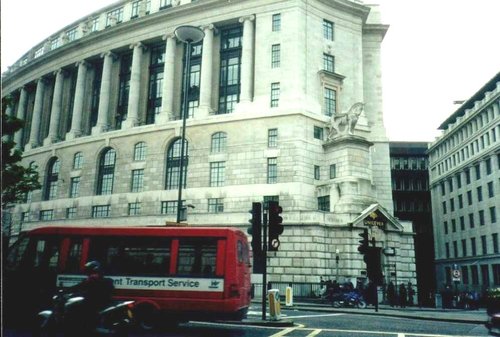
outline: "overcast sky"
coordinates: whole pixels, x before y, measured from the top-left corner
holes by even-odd
[[[364,0],[365,3],[380,3],[383,22],[391,25],[382,45],[382,68],[384,100],[384,119],[388,135],[391,140],[416,141],[431,141],[439,134],[436,130],[441,123],[459,107],[452,102],[467,99],[500,70],[500,19],[500,0]],[[115,1],[111,0],[1,0],[1,70],[4,71],[32,47],[60,29],[82,17]]]

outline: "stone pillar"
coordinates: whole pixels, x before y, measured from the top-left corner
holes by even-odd
[[[12,102],[6,106],[6,108],[5,112],[6,116],[13,116],[13,102]],[[2,135],[2,141],[6,141],[10,139],[8,138],[12,138],[12,136]]]
[[[194,117],[203,118],[214,111],[211,106],[213,88],[212,87],[213,59],[213,38],[215,29],[213,24],[210,24],[203,27],[205,35],[203,42],[203,47],[201,65],[200,92],[200,102],[198,110],[198,115]]]
[[[164,67],[164,74],[162,94],[162,105],[160,113],[155,120],[157,124],[164,124],[173,118],[173,103],[174,76],[175,60],[176,40],[174,34],[167,34],[164,38],[166,41],[166,49]]]
[[[23,120],[25,119],[26,111],[27,99],[28,97],[26,89],[23,86],[20,90],[20,96],[18,104],[17,114],[16,118]],[[14,136],[14,140],[16,144],[16,145],[17,150],[22,148],[23,134],[24,127],[16,132]]]
[[[54,73],[56,76],[53,94],[51,112],[50,117],[49,132],[43,143],[44,145],[48,145],[57,141],[61,116],[62,102],[62,95],[64,75],[64,70],[60,69]]]
[[[111,52],[108,52],[101,55],[104,59],[100,92],[100,97],[98,111],[98,119],[96,125],[92,130],[92,134],[99,134],[105,131],[109,128],[109,120],[110,98],[111,81],[112,69],[112,65],[115,59],[115,55]]]
[[[255,16],[253,15],[239,18],[239,22],[243,23],[242,57],[241,74],[241,85],[240,102],[244,103],[247,102],[251,102],[253,99],[253,71],[254,37],[254,24]]]
[[[39,138],[40,138],[41,123],[41,119],[43,111],[43,98],[45,91],[45,79],[41,78],[37,80],[36,91],[31,123],[31,127],[28,144],[26,146],[26,151],[36,147],[40,144]]]
[[[66,140],[70,140],[75,138],[81,136],[82,132],[82,119],[83,109],[85,94],[85,88],[87,72],[87,68],[88,64],[84,61],[76,62],[76,66],[78,67],[77,80],[76,84],[74,101],[72,115],[72,120],[71,127],[70,131],[66,135]]]
[[[133,57],[132,62],[130,84],[128,107],[127,119],[123,123],[122,129],[127,129],[135,126],[139,124],[139,106],[141,74],[142,55],[145,48],[143,44],[139,42],[130,46],[131,49],[133,49]]]

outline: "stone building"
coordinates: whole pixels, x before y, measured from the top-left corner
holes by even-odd
[[[14,236],[19,230],[54,224],[81,225],[164,225],[166,221],[175,221],[179,181],[182,98],[187,95],[189,115],[186,132],[187,158],[184,162],[187,182],[182,197],[190,225],[236,226],[246,231],[252,202],[275,200],[282,206],[285,227],[279,251],[269,255],[270,280],[288,282],[318,282],[320,276],[356,279],[366,275],[362,257],[357,250],[359,235],[368,223],[378,248],[396,248],[397,255],[381,255],[382,263],[397,264],[401,281],[415,281],[413,234],[410,223],[401,223],[393,217],[388,139],[383,124],[380,58],[381,43],[388,27],[380,22],[378,8],[358,1],[336,0],[231,1],[213,0],[195,1],[141,0],[119,2],[86,16],[53,35],[30,51],[3,75],[3,95],[14,97],[14,104],[5,111],[27,120],[26,128],[16,135],[17,144],[25,149],[23,163],[37,166],[44,188],[27,195],[25,202],[12,206]],[[177,41],[172,33],[180,25],[193,25],[203,28],[204,40],[192,48],[188,92],[183,93],[184,44]],[[339,264],[335,265],[335,250],[339,252]]]
[[[429,147],[431,193],[435,244],[437,286],[440,291],[446,284],[458,290],[473,290],[481,292],[493,285],[500,286],[500,262],[499,237],[500,229],[498,216],[500,187],[500,74],[499,72],[440,125],[440,129],[444,130],[444,134]]]

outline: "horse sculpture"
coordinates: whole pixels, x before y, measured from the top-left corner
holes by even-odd
[[[348,134],[352,135],[354,131],[355,126],[362,112],[364,107],[364,103],[358,102],[351,106],[347,112],[339,114],[335,114],[331,116],[330,122],[327,127],[329,131],[327,139],[330,140],[339,135],[344,134]]]

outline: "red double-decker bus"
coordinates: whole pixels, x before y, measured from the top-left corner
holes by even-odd
[[[136,301],[136,316],[143,327],[148,328],[161,322],[173,324],[182,321],[224,319],[242,320],[246,315],[250,304],[250,266],[248,242],[245,233],[233,228],[209,227],[60,227],[37,228],[26,233],[9,250],[4,266],[4,308],[19,307],[19,303],[33,303],[33,313],[49,304],[51,295],[59,288],[72,286],[84,278],[82,268],[87,261],[97,260],[102,264],[105,275],[113,280],[116,299],[131,299]]]

